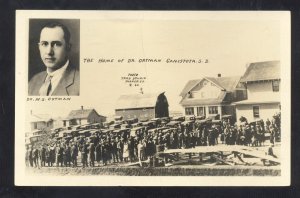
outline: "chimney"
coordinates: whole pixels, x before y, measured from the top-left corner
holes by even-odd
[[[32,109],[31,111],[30,109],[30,115],[34,114],[33,113]]]
[[[246,70],[250,65],[252,63],[246,63]]]
[[[220,72],[218,75],[219,79],[221,76]]]
[[[83,106],[81,106],[81,110],[83,110]]]

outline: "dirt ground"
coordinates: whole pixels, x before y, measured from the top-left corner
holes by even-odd
[[[146,167],[148,166],[141,167],[137,164],[132,166],[128,166],[128,163],[113,163],[106,166],[100,165],[95,167],[82,168],[80,162],[78,167],[74,168],[70,167],[48,167],[36,168],[26,167],[26,173],[30,174],[55,175],[100,175],[141,176],[280,176],[281,173],[280,164],[275,165],[269,164],[264,165],[260,159],[246,156],[243,159],[250,164],[236,164],[232,166],[220,163],[212,162],[209,156],[203,158],[203,162],[199,162],[197,155],[193,155],[190,159],[188,155],[180,155],[180,161],[167,167]],[[276,143],[273,148],[274,153],[280,160],[280,150],[281,146],[280,143]],[[267,141],[264,146],[254,148],[260,151],[267,152],[269,145]]]

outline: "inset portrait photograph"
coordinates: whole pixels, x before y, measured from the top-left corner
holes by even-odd
[[[79,96],[80,92],[79,52],[80,44],[80,19],[29,19],[29,60],[28,79],[29,83],[28,88],[28,96]]]

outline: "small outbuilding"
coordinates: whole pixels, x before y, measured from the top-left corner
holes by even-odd
[[[96,110],[94,109],[84,109],[82,105],[80,110],[72,110],[69,114],[64,120],[64,126],[68,127],[69,126],[80,125],[96,123],[100,123],[101,124],[105,122],[106,121],[106,117],[98,114]]]

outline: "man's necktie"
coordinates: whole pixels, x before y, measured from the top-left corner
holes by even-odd
[[[50,94],[52,87],[51,82],[52,76],[49,75],[48,74],[44,83],[41,87],[39,91],[40,96],[48,96]]]

